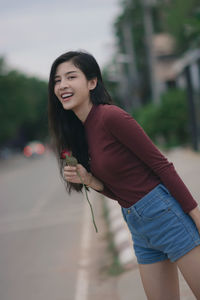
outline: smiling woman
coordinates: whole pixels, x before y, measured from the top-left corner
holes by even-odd
[[[49,81],[49,122],[50,130],[52,134],[54,142],[56,155],[60,166],[60,172],[63,177],[63,161],[59,159],[61,151],[66,148],[71,151],[81,165],[82,164],[89,172],[90,171],[88,151],[84,127],[84,122],[91,109],[93,104],[107,104],[112,103],[111,98],[104,86],[100,69],[94,57],[90,54],[86,52],[80,52],[72,51],[64,54],[57,58],[53,64],[51,69]],[[72,189],[78,191],[82,190],[82,184],[64,181],[69,191]]]
[[[200,300],[200,289],[199,285],[200,269],[200,211],[195,200],[177,173],[174,167],[152,142],[137,122],[124,110],[111,103],[111,98],[104,87],[99,66],[92,55],[82,52],[68,52],[57,58],[52,67],[49,82],[49,121],[54,136],[57,153],[59,160],[61,150],[66,149],[77,159],[78,165],[61,167],[61,172],[69,187],[80,191],[85,185],[117,201],[121,207],[123,215],[132,235],[136,255],[144,288],[148,299],[179,300],[179,291],[177,267],[179,268],[196,297]]]
[[[85,77],[84,73],[71,62],[67,61],[60,64],[57,68],[55,76],[55,81],[54,92],[57,97],[63,106],[64,109],[67,110],[71,109],[82,122],[84,122],[88,113],[92,106],[90,99],[90,91],[96,87],[97,82],[97,78],[95,77],[89,80]]]

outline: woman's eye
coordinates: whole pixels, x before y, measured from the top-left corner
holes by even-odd
[[[77,77],[73,76],[71,76],[67,78],[70,80],[71,80]]]
[[[55,84],[61,81],[59,79],[58,80],[57,78],[54,82]]]

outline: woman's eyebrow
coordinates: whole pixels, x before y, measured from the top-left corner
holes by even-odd
[[[69,71],[67,72],[63,75],[68,75],[72,73],[77,73],[77,71]],[[55,75],[55,78],[60,77],[60,75]]]

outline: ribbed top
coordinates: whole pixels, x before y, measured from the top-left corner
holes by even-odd
[[[117,200],[122,207],[129,207],[139,200],[160,183],[164,184],[175,198],[180,204],[185,212],[188,212],[198,205],[177,173],[172,163],[168,161],[166,157],[160,152],[137,122],[126,112],[120,108],[114,105],[101,105],[93,106],[88,115],[84,125],[89,148],[90,164],[91,173],[104,184],[104,189],[103,194],[113,199]]]

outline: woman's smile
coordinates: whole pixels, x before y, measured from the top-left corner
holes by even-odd
[[[68,93],[66,92],[61,94],[62,102],[67,102],[72,99],[73,93]]]
[[[84,121],[91,108],[90,91],[96,87],[97,80],[95,79],[88,80],[83,72],[78,68],[70,61],[68,61],[60,64],[57,68],[54,80],[54,92],[60,102],[65,110],[73,110],[74,112],[81,121]]]

